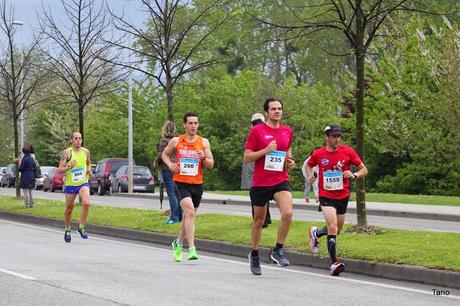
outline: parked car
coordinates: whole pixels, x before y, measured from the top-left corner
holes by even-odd
[[[151,173],[148,167],[142,166],[133,166],[133,191],[142,192],[154,192],[154,178]],[[111,179],[111,192],[128,192],[128,166],[122,166]]]
[[[56,167],[52,166],[40,166],[41,172],[41,176],[40,178],[36,178],[35,183],[35,189],[37,190],[42,189],[44,184],[43,185],[46,176],[49,176],[53,169],[56,169]]]
[[[58,172],[56,166],[55,168],[50,171],[52,172],[49,172],[49,175],[45,176],[43,183],[43,191],[49,191],[53,192],[57,190],[62,190],[64,185],[64,174]]]
[[[0,167],[0,183],[1,181],[2,176],[6,173],[6,167]]]
[[[16,165],[14,164],[9,164],[4,171],[4,173],[1,178],[1,182],[0,183],[1,187],[11,187],[15,186],[16,170]]]
[[[93,174],[89,179],[90,187],[90,194],[93,194],[96,190],[99,195],[103,195],[110,190],[111,179],[119,169],[123,166],[128,166],[128,158],[105,158],[107,159],[100,160],[97,164]]]

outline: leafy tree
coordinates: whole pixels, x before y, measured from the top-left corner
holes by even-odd
[[[458,76],[460,65],[458,46],[459,41],[457,36],[458,26],[452,24],[444,16],[445,24],[432,19],[411,21],[400,33],[401,40],[395,45],[395,53],[381,58],[373,66],[372,74],[374,81],[370,91],[372,101],[369,105],[369,136],[377,150],[402,161],[401,167],[377,183],[376,190],[386,192],[436,194],[454,195],[460,192],[457,170],[460,162],[458,158],[458,149],[460,145],[460,139],[455,131],[459,128],[460,117],[459,104]]]

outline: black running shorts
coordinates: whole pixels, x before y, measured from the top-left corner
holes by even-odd
[[[255,206],[266,206],[269,201],[274,199],[274,194],[281,191],[287,191],[291,192],[289,181],[285,181],[281,183],[273,186],[261,186],[251,187],[250,192],[251,204]]]
[[[203,190],[202,184],[191,184],[179,182],[175,182],[176,188],[176,195],[179,201],[180,201],[185,198],[190,197],[192,200],[193,204],[195,208],[198,208],[200,204],[202,198]]]
[[[350,198],[341,199],[339,200],[322,197],[319,198],[320,207],[323,206],[328,206],[333,207],[336,209],[336,213],[339,215],[345,214],[346,212],[349,199]]]

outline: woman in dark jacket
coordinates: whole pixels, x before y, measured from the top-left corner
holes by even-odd
[[[32,191],[35,187],[35,172],[36,164],[35,159],[30,155],[34,153],[33,145],[27,144],[21,149],[24,154],[19,167],[19,172],[21,173],[20,178],[20,187],[23,191],[25,203],[25,208],[32,208],[34,205],[32,195]]]

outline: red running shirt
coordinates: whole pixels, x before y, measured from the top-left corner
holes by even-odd
[[[291,146],[293,135],[292,129],[284,125],[281,125],[277,128],[272,128],[265,124],[260,124],[255,126],[251,129],[244,148],[256,152],[266,148],[271,141],[275,140],[277,144],[277,151],[285,152],[286,153]],[[266,155],[265,155],[255,161],[254,176],[253,174],[252,186],[274,186],[285,181],[289,180],[285,165],[283,165],[281,171],[265,170],[265,165]]]
[[[325,177],[328,177],[327,171],[331,171],[336,174],[342,172],[342,173],[346,170],[350,170],[350,164],[357,166],[363,162],[354,149],[348,146],[339,145],[337,150],[333,152],[328,152],[326,147],[319,148],[313,152],[307,163],[312,167],[318,164],[318,176],[319,196],[331,199],[339,200],[347,198],[350,196],[350,183],[349,179],[344,179],[342,176],[343,182],[343,188],[341,189],[329,190],[325,189]],[[328,185],[326,182],[326,188]],[[329,185],[333,186],[337,185]]]

